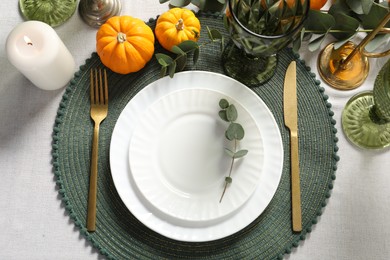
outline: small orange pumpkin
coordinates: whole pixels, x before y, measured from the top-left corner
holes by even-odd
[[[310,8],[314,10],[320,10],[327,2],[327,0],[311,0],[310,3]]]
[[[182,8],[173,8],[168,11],[160,15],[157,21],[155,31],[156,37],[161,45],[167,50],[171,50],[173,46],[177,45],[184,41],[188,40],[197,41],[200,35],[200,28],[201,30],[200,22],[193,12],[188,9]]]
[[[96,46],[97,52],[103,64],[116,73],[125,74],[138,71],[143,68],[152,57],[154,53],[154,43],[155,39],[152,29],[141,20],[130,16],[114,16],[107,20],[99,29],[96,35]]]

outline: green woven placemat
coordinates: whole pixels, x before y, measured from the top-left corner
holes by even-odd
[[[87,233],[86,226],[87,201],[93,124],[89,115],[89,69],[103,66],[95,52],[78,71],[67,87],[57,113],[53,136],[53,165],[57,184],[68,213],[82,234],[101,254],[114,259],[255,259],[280,259],[291,252],[292,247],[297,247],[311,230],[326,203],[333,185],[338,158],[337,154],[335,121],[332,117],[331,104],[327,102],[327,97],[315,76],[300,58],[287,49],[279,53],[279,61],[276,74],[267,84],[252,89],[262,98],[274,115],[281,131],[284,147],[284,164],[281,182],[273,199],[263,214],[247,227],[234,235],[215,241],[200,243],[179,242],[162,236],[147,228],[134,217],[125,206],[116,191],[111,176],[109,164],[109,148],[112,131],[119,116],[124,107],[138,91],[159,78],[160,67],[154,58],[141,72],[125,75],[120,75],[109,71],[109,115],[100,128],[97,230],[93,233]],[[283,91],[283,78],[286,69],[291,60],[297,60],[297,69],[299,108],[299,132],[303,225],[303,232],[294,234],[291,229],[291,217],[289,145],[288,132],[283,123],[282,95]],[[195,68],[188,64],[187,70],[193,69],[223,73],[220,61],[220,50],[216,43],[202,47],[200,58]],[[201,41],[207,41],[205,26],[217,29],[227,37],[220,15],[203,14],[199,13],[198,16],[204,29],[201,34]],[[154,29],[155,20],[151,19],[148,24]],[[163,52],[162,48],[156,43],[156,52]]]

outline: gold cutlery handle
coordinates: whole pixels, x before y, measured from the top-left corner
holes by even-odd
[[[95,122],[94,130],[93,135],[92,149],[90,175],[89,193],[88,197],[88,201],[87,224],[87,230],[91,232],[95,231],[96,227],[96,207],[97,195],[97,191],[98,159],[98,153],[99,131],[99,126],[100,124]]]
[[[298,141],[298,137],[297,133],[293,131],[290,135],[291,151],[290,150],[291,160],[291,181],[292,203],[292,225],[293,231],[298,232],[302,231],[302,222],[301,203],[300,180],[299,162]]]

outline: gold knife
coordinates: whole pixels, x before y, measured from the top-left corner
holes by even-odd
[[[293,231],[298,232],[302,231],[302,220],[301,205],[300,182],[299,163],[298,140],[298,108],[296,78],[296,62],[292,61],[288,67],[286,73],[284,83],[284,120],[285,126],[289,129],[290,133],[290,153],[291,171],[292,213],[292,227]]]

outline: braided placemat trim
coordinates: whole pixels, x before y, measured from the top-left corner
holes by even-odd
[[[60,153],[58,144],[61,138],[61,128],[64,122],[63,119],[69,104],[69,98],[74,91],[81,78],[82,73],[89,68],[93,59],[96,59],[96,52],[90,57],[92,58],[87,59],[84,65],[80,66],[80,70],[76,72],[74,77],[70,82],[66,89],[58,108],[57,115],[55,121],[55,125],[53,129],[53,142],[52,146],[53,166],[54,173],[56,177],[56,183],[59,188],[58,192],[61,194],[62,200],[65,204],[65,208],[71,218],[79,229],[81,234],[96,248],[97,248],[102,255],[106,256],[110,259],[115,259],[117,256],[108,250],[98,241],[94,235],[89,233],[85,226],[85,220],[80,218],[73,208],[73,205],[68,196],[68,195],[62,174],[63,174],[59,160]],[[326,206],[327,200],[330,196],[333,188],[333,182],[336,177],[335,173],[337,169],[337,163],[340,159],[337,154],[338,148],[336,144],[338,140],[336,136],[337,131],[334,126],[337,122],[333,118],[334,114],[331,109],[331,105],[328,101],[328,96],[324,93],[325,89],[319,85],[322,83],[316,79],[316,75],[311,70],[309,66],[306,66],[304,61],[300,59],[299,55],[295,55],[295,59],[307,70],[317,86],[323,100],[325,101],[330,121],[333,126],[332,130],[334,135],[333,140],[334,144],[333,159],[332,163],[333,167],[333,172],[330,176],[330,180],[326,188],[324,201],[322,202],[321,207],[316,213],[309,223],[304,226],[304,230],[299,235],[295,235],[290,244],[285,247],[277,256],[278,259],[282,259],[284,254],[290,254],[293,247],[298,247],[300,241],[305,239],[307,234],[311,232],[313,224],[317,224],[318,217],[322,215],[322,208]],[[217,19],[221,18],[222,14],[198,13],[198,17],[211,17]],[[249,233],[255,228],[257,223],[261,220],[261,215],[258,222],[257,220],[242,232]],[[154,19],[150,19],[148,24],[153,27],[156,20]],[[138,252],[139,255],[144,257],[151,256],[146,253]],[[201,243],[193,243],[194,246],[205,246]],[[260,89],[254,89],[255,93],[259,93]],[[192,258],[188,256],[187,258]]]

